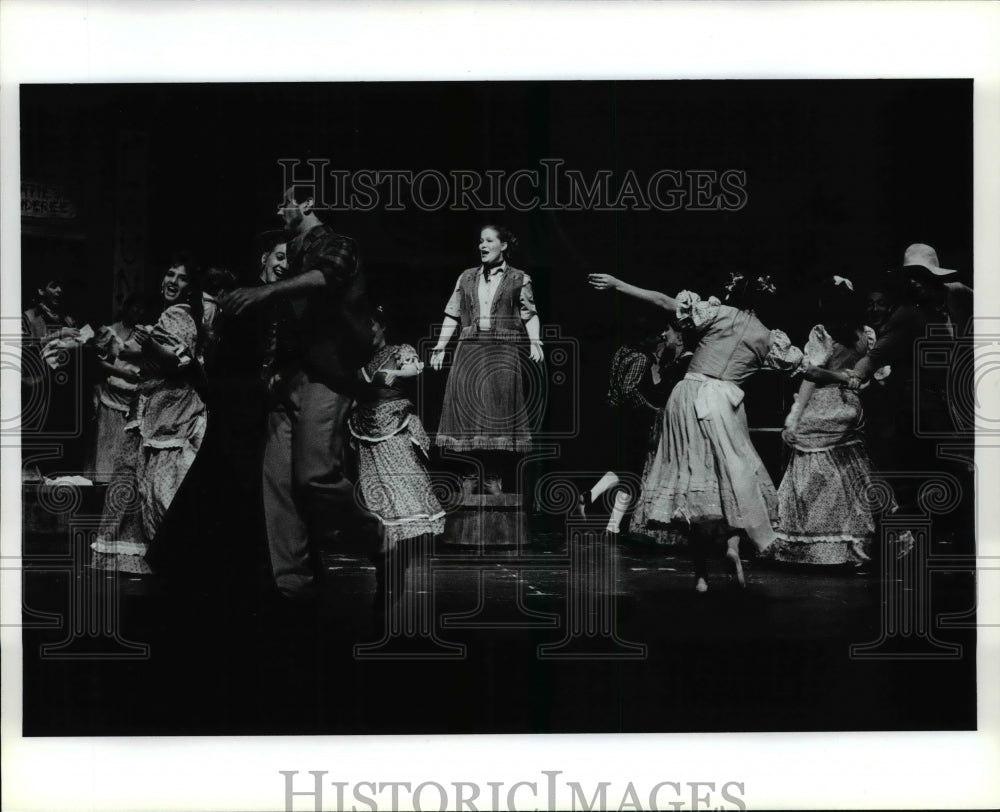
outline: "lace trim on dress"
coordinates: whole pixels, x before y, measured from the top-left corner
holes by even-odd
[[[799,534],[800,535],[790,535],[781,531],[775,531],[775,538],[786,544],[794,544],[807,546],[811,543],[829,543],[862,542],[871,541],[873,537],[871,534],[867,535],[847,534],[817,535],[816,536]]]
[[[791,371],[796,369],[802,364],[803,353],[798,347],[794,346],[787,334],[780,330],[770,330],[770,348],[764,362],[767,367],[778,370]]]
[[[427,513],[423,513],[396,519],[384,519],[380,516],[378,517],[381,523],[387,526],[396,526],[403,525],[419,521],[435,521],[445,516],[445,510],[432,515]]]

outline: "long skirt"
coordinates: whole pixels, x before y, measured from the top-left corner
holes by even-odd
[[[647,537],[654,542],[661,545],[670,546],[686,544],[687,540],[680,528],[676,524],[669,526],[651,524],[648,514],[649,502],[643,497],[650,485],[650,473],[654,466],[663,430],[665,409],[660,409],[655,418],[648,439],[649,445],[642,468],[641,479],[641,491],[636,501],[629,528],[630,533]]]
[[[380,552],[388,552],[401,540],[420,536],[424,534],[438,535],[444,532],[445,512],[435,494],[427,470],[426,457],[419,438],[425,435],[417,415],[409,415],[406,426],[395,434],[377,439],[354,436],[354,444],[357,450],[358,483],[366,508],[378,517],[384,528],[384,547]]]
[[[750,439],[741,390],[735,383],[689,373],[672,391],[665,410],[663,430],[657,453],[648,471],[641,509],[651,524],[678,522],[693,524],[716,522],[745,532],[760,550],[766,548],[774,539],[772,525],[777,516],[777,495],[773,484]]]
[[[540,411],[543,400],[541,382],[532,377],[529,392],[532,396],[526,401],[522,376],[528,366],[520,349],[514,344],[482,335],[458,341],[454,363],[448,379],[436,441],[439,447],[460,451],[474,450],[527,451],[531,449],[531,406]]]
[[[98,398],[96,404],[95,427],[92,447],[85,468],[85,475],[93,481],[104,483],[110,481],[115,470],[114,466],[122,448],[127,442],[125,427],[127,420],[127,411],[111,407]]]
[[[784,436],[792,449],[792,456],[778,491],[779,505],[778,540],[767,553],[776,560],[808,564],[837,564],[858,563],[867,559],[874,531],[874,523],[869,502],[871,480],[869,459],[862,437],[862,409],[857,393],[831,386],[816,389],[812,394],[793,432]]]
[[[143,529],[142,514],[142,498],[139,485],[139,471],[142,465],[141,448],[141,438],[137,430],[124,431],[124,441],[120,445],[106,493],[101,522],[96,540],[91,546],[93,551],[92,566],[98,569],[140,574],[145,574],[151,571],[144,559],[147,543]]]
[[[127,439],[117,460],[111,484],[106,495],[103,516],[97,539],[91,546],[94,553],[92,564],[95,568],[142,574],[152,572],[144,556],[199,450],[207,427],[207,412],[201,399],[191,387],[178,385],[161,388],[139,398],[126,430]]]

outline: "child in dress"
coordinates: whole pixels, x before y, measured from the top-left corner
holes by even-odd
[[[777,541],[767,552],[774,560],[815,565],[861,564],[869,560],[875,524],[865,495],[871,483],[869,459],[864,434],[864,413],[858,393],[844,386],[841,376],[867,354],[875,342],[875,331],[863,323],[862,302],[855,295],[850,280],[835,276],[822,291],[819,308],[825,323],[814,326],[804,350],[803,369],[807,373],[786,421],[782,437],[791,450],[791,458],[778,491],[778,514]]]
[[[383,307],[377,307],[373,320],[373,337],[376,353],[360,372],[365,384],[357,405],[348,420],[351,442],[357,456],[358,486],[366,508],[379,519],[382,526],[382,545],[378,555],[379,592],[388,591],[398,598],[400,583],[386,585],[385,572],[402,574],[408,558],[407,550],[400,550],[400,542],[426,535],[438,535],[444,531],[445,512],[434,494],[427,468],[429,438],[411,400],[405,392],[407,382],[422,373],[423,365],[413,347],[405,344],[388,344],[386,337],[387,318]]]

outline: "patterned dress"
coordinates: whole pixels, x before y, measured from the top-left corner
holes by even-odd
[[[835,384],[819,385],[805,382],[786,421],[783,438],[793,454],[778,491],[779,519],[776,542],[767,552],[775,560],[807,564],[835,564],[858,563],[868,559],[875,524],[865,496],[871,482],[869,461],[864,438],[864,415],[858,393]],[[847,347],[834,341],[821,324],[811,331],[804,362],[834,371],[852,367],[874,345],[874,331],[859,331],[855,346]]]
[[[382,347],[362,370],[362,375],[368,386],[349,418],[348,425],[358,462],[358,485],[366,507],[379,518],[385,528],[383,553],[389,551],[401,540],[426,534],[437,535],[444,531],[445,513],[434,493],[427,469],[427,458],[430,441],[412,403],[401,390],[403,379],[397,379],[392,386],[386,386],[379,371],[398,370],[411,363],[420,363],[415,348],[406,344]]]
[[[127,438],[118,456],[112,481],[107,492],[100,530],[92,547],[94,568],[136,573],[151,572],[144,555],[199,449],[207,423],[207,409],[192,382],[197,365],[196,350],[198,331],[187,305],[174,305],[165,310],[154,327],[150,339],[177,356],[180,366],[169,372],[147,362],[143,369],[144,380],[139,386],[139,395],[125,425]]]
[[[130,380],[110,374],[95,389],[94,399],[95,417],[95,428],[93,445],[89,455],[85,471],[86,476],[97,482],[107,482],[113,473],[115,464],[126,441],[125,425],[129,414],[138,395],[138,385]],[[120,321],[101,329],[95,339],[95,347],[101,360],[127,372],[138,373],[139,367],[119,357],[122,349],[133,332]]]
[[[687,290],[678,294],[678,317],[699,339],[685,377],[673,388],[664,413],[662,433],[655,457],[646,472],[645,487],[638,513],[653,525],[680,522],[691,524],[714,522],[745,531],[761,550],[773,540],[772,522],[777,518],[777,491],[751,441],[744,408],[741,382],[760,370],[770,368],[790,371],[797,368],[803,355],[781,331],[767,329],[754,314],[728,306],[713,297],[705,301]]]

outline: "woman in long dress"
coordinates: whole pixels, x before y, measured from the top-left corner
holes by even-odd
[[[94,428],[92,443],[84,475],[96,482],[106,482],[110,479],[115,463],[127,438],[125,430],[128,415],[138,395],[138,384],[140,380],[140,368],[136,363],[121,357],[122,350],[133,338],[138,325],[143,319],[143,306],[138,296],[132,295],[126,299],[122,307],[119,320],[98,330],[94,343],[102,379],[94,389]]]
[[[667,339],[665,349],[659,360],[657,372],[659,380],[654,383],[658,392],[657,403],[661,403],[649,437],[647,452],[644,460],[640,480],[643,492],[647,489],[662,435],[666,404],[673,389],[686,375],[693,353],[688,339],[676,321],[672,319],[666,331]],[[631,519],[631,533],[648,537],[660,544],[671,545],[686,543],[686,538],[676,525],[669,528],[650,526],[647,513],[648,503],[642,499],[641,493]]]
[[[456,331],[460,330],[453,365],[448,380],[435,444],[443,448],[480,457],[485,473],[484,490],[490,494],[502,493],[501,460],[503,454],[531,450],[531,407],[538,408],[524,393],[522,347],[527,344],[531,361],[541,363],[544,357],[540,337],[540,324],[534,301],[531,280],[526,273],[508,264],[508,256],[516,246],[515,236],[503,226],[487,225],[480,231],[479,250],[482,264],[463,271],[446,306],[442,331],[431,356],[432,369],[441,370],[445,348]],[[469,494],[475,489],[476,475],[469,473],[462,488]]]
[[[776,542],[768,551],[768,556],[780,561],[817,565],[861,564],[869,559],[875,524],[866,496],[872,479],[864,432],[864,413],[858,392],[844,387],[846,372],[865,356],[875,343],[875,331],[863,323],[861,301],[855,298],[851,281],[838,277],[823,292],[819,307],[825,323],[813,327],[804,351],[803,370],[806,375],[787,418],[782,436],[792,455],[778,491],[779,517]]]
[[[726,558],[733,581],[743,587],[745,581],[738,550],[741,531],[762,551],[773,543],[777,501],[775,488],[750,439],[740,384],[758,371],[769,368],[790,371],[798,368],[802,355],[783,332],[766,328],[750,307],[758,284],[745,279],[731,290],[728,305],[714,297],[704,300],[691,291],[683,291],[676,297],[636,287],[607,274],[591,274],[588,281],[597,290],[614,290],[659,306],[690,331],[697,344],[685,377],[674,388],[665,408],[662,436],[645,484],[642,512],[652,524],[686,523],[690,527],[695,561],[696,591],[705,592],[708,588],[705,546],[714,536],[726,538]],[[767,280],[757,280],[766,288]]]
[[[377,308],[372,322],[376,353],[361,371],[365,385],[348,422],[352,444],[357,454],[359,487],[367,508],[378,517],[384,529],[384,554],[402,541],[426,534],[439,535],[444,529],[444,512],[432,489],[427,467],[430,440],[408,394],[408,383],[422,373],[423,365],[414,347],[404,344],[389,344],[386,339],[386,318],[383,308]]]
[[[144,555],[199,449],[206,428],[207,410],[200,394],[202,327],[201,296],[193,261],[182,254],[174,259],[162,279],[161,292],[164,308],[154,327],[138,326],[134,338],[124,346],[120,355],[137,362],[142,370],[138,396],[125,424],[127,439],[122,445],[105,501],[101,527],[92,548],[94,568],[142,574],[151,572]]]
[[[373,319],[373,339],[375,354],[360,372],[364,383],[356,406],[348,420],[351,442],[357,456],[358,485],[365,508],[377,517],[381,527],[381,547],[375,554],[377,585],[375,612],[384,611],[386,596],[397,601],[402,591],[405,571],[413,552],[409,540],[444,533],[445,512],[434,493],[427,468],[430,440],[408,394],[412,382],[424,368],[414,347],[404,344],[389,344],[386,337],[387,320],[384,308],[377,307]]]

